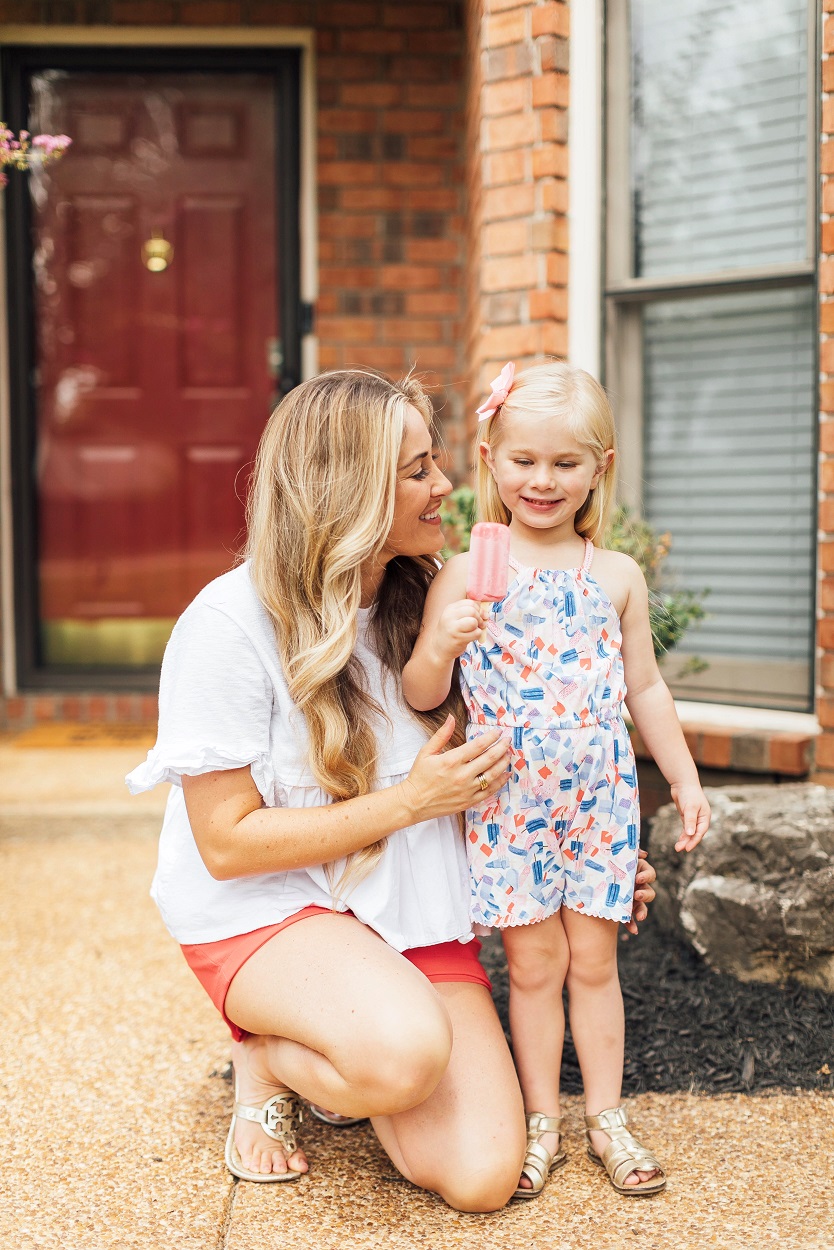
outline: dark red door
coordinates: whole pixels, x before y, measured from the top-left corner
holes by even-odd
[[[37,455],[39,590],[43,658],[47,665],[143,665],[158,660],[173,619],[203,584],[232,565],[242,542],[247,473],[272,403],[280,361],[278,311],[275,88],[270,75],[182,74],[107,75],[69,72],[35,81],[51,129],[73,137],[71,152],[33,188],[36,216],[35,280],[38,353]]]

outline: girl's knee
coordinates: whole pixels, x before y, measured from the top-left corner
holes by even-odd
[[[516,948],[507,954],[508,972],[511,986],[527,992],[563,985],[568,971],[568,954],[566,949],[559,948],[555,949],[530,943],[528,948],[521,949]]]

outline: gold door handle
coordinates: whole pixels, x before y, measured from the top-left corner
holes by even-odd
[[[142,244],[142,260],[148,270],[155,273],[164,271],[173,260],[174,252],[173,245],[165,239],[161,229],[152,229],[151,238]]]

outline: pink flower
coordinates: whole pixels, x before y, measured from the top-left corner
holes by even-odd
[[[489,419],[501,407],[508,397],[514,381],[515,366],[513,362],[508,362],[497,377],[491,383],[491,393],[487,400],[476,410],[479,422]]]

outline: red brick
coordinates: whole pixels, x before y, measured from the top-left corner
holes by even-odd
[[[569,12],[567,4],[557,2],[557,0],[552,0],[552,2],[537,6],[532,11],[532,33],[534,37],[547,34],[553,34],[565,37],[569,36]]]
[[[568,330],[565,322],[553,321],[540,324],[540,354],[562,358],[566,358],[568,353]]]
[[[407,241],[405,249],[407,263],[416,264],[425,262],[437,264],[445,261],[456,262],[461,259],[461,244],[454,238],[431,238],[429,239],[414,239]]]
[[[549,176],[563,178],[567,177],[568,167],[568,154],[566,145],[557,143],[550,143],[535,149],[532,154],[532,167],[533,175],[536,179]]]
[[[439,165],[429,162],[424,163],[403,161],[384,163],[381,168],[382,180],[384,184],[395,186],[416,187],[434,186],[444,181],[444,169]]]
[[[317,72],[319,80],[335,80],[341,84],[347,81],[359,82],[375,78],[377,70],[375,63],[369,58],[360,56],[348,57],[339,54],[329,55],[323,55],[320,48],[317,58]],[[319,32],[319,41],[323,32]]]
[[[348,317],[319,317],[317,321],[317,332],[322,339],[329,340],[337,340],[346,344],[365,343],[374,342],[378,332],[378,322],[372,318]]]
[[[834,334],[834,300],[827,300],[823,299],[820,304],[820,332],[826,334]]]
[[[483,246],[485,255],[492,257],[521,254],[527,250],[529,235],[529,225],[526,219],[492,223],[486,226],[483,232]]]
[[[705,728],[701,733],[700,744],[700,752],[696,763],[705,767],[711,767],[724,769],[729,768],[732,756],[732,733],[725,731],[709,728]]]
[[[534,45],[530,42],[526,42],[488,50],[486,61],[486,79],[489,83],[530,74],[534,71]]]
[[[808,734],[788,733],[774,734],[769,743],[769,768],[771,772],[797,776],[802,776],[808,773],[811,761],[813,739]]]
[[[818,561],[819,567],[824,573],[834,572],[834,542],[823,541],[818,544]]]
[[[405,343],[431,343],[439,341],[442,336],[442,326],[435,320],[421,320],[412,318],[402,319],[391,318],[385,321],[384,330],[386,340]]]
[[[828,140],[821,143],[820,148],[820,170],[822,174],[831,175],[834,171],[834,140]]]
[[[352,215],[341,213],[320,213],[318,218],[319,238],[373,238],[377,231],[377,225],[373,216]]]
[[[486,37],[488,48],[493,49],[520,42],[528,36],[528,10],[524,7],[486,18]]]
[[[348,186],[340,188],[339,193],[340,204],[343,209],[362,211],[394,211],[404,209],[409,206],[407,199],[401,190],[389,187],[375,186],[367,186],[355,187]]]
[[[241,24],[241,4],[235,0],[188,0],[179,7],[179,22],[184,25],[218,25]]]
[[[546,211],[566,213],[568,209],[568,186],[566,181],[562,179],[555,179],[542,182],[540,191],[542,202],[542,208]]]
[[[822,696],[817,701],[817,718],[821,726],[827,729],[834,728],[834,697],[826,696]]]
[[[531,254],[518,257],[488,259],[482,264],[481,289],[483,293],[524,289],[529,289],[537,284],[539,270],[537,257]]]
[[[550,106],[568,107],[569,101],[569,79],[567,74],[551,72],[535,78],[532,83],[533,104],[536,108]]]
[[[517,148],[494,154],[484,158],[484,186],[491,187],[523,182],[525,176],[525,172],[528,149],[524,148]]]
[[[369,110],[354,110],[343,108],[319,109],[318,120],[319,133],[369,133],[376,129],[377,114]]]
[[[327,2],[327,0],[319,0],[315,14],[315,22],[316,26],[357,27],[375,27],[378,23],[378,5],[371,3],[341,2]]]
[[[519,112],[530,106],[532,97],[531,88],[531,78],[527,75],[515,78],[503,80],[496,83],[488,83],[484,88],[482,102],[482,112],[484,117],[494,117]]]
[[[396,31],[376,29],[353,31],[346,30],[341,32],[340,49],[343,53],[378,53],[382,54],[399,52],[405,48],[405,35]]]
[[[529,214],[533,211],[535,198],[534,183],[486,190],[483,201],[483,213],[485,221],[492,221]]]
[[[494,119],[486,123],[486,150],[492,152],[508,148],[532,145],[536,139],[536,116],[530,112],[521,112]]]
[[[430,160],[437,160],[449,163],[457,160],[460,150],[460,137],[456,135],[418,136],[409,137],[407,141],[407,154],[408,158],[421,161]]]
[[[388,67],[390,76],[396,81],[409,82],[457,82],[462,71],[462,66],[459,57],[425,55],[427,56],[396,56],[391,58]],[[412,35],[409,39],[409,47],[415,40]]]
[[[819,364],[822,373],[830,374],[834,373],[834,339],[829,338],[821,341],[819,350],[820,354]]]
[[[830,17],[825,17],[823,25],[823,53],[834,53],[834,18]]]
[[[553,71],[565,73],[569,71],[570,54],[568,40],[555,36],[543,36],[537,42],[541,69],[544,73]]]
[[[111,24],[171,24],[174,20],[174,5],[164,0],[114,0],[111,6],[110,17]],[[15,20],[20,21],[22,17],[18,16]],[[0,20],[2,20],[2,12],[0,12]]]
[[[319,160],[335,160],[338,155],[338,144],[335,136],[328,135],[319,136],[317,146],[317,156]]]
[[[407,316],[424,316],[453,317],[459,315],[461,300],[457,293],[449,291],[422,291],[406,293],[405,311]]]
[[[822,107],[821,128],[823,134],[834,135],[834,98],[823,99]]]
[[[820,463],[819,471],[820,473],[820,488],[823,492],[834,493],[834,460],[825,460]]]
[[[421,109],[410,110],[386,110],[382,115],[382,124],[384,130],[391,133],[412,134],[416,133],[429,134],[442,133],[448,124],[448,115],[440,111]]]
[[[421,29],[446,27],[449,22],[449,4],[430,4],[422,0],[419,4],[400,3],[396,4],[385,4],[383,12],[383,26],[390,27],[417,28]]]
[[[815,739],[814,746],[814,763],[817,768],[826,769],[834,769],[834,733],[822,733]]]
[[[823,611],[827,611],[834,612],[834,578],[822,578],[820,581],[820,606]]]
[[[819,659],[818,670],[818,677],[820,686],[827,692],[834,692],[834,653],[823,653]]]
[[[567,286],[568,278],[568,258],[565,252],[553,252],[546,257],[546,273],[548,285],[560,287]]]
[[[322,287],[350,288],[371,289],[375,284],[377,270],[372,267],[353,267],[321,266],[319,274],[319,280]]]
[[[561,144],[566,144],[568,136],[568,119],[566,110],[557,108],[544,108],[539,110],[539,115],[540,138],[546,142],[554,141]]]
[[[549,289],[531,291],[529,295],[529,313],[531,320],[540,320],[547,319],[564,321],[567,317],[567,291],[563,288],[547,288]]]
[[[411,82],[404,85],[404,103],[411,106],[452,107],[460,104],[462,93],[461,85],[456,82],[437,83],[429,85]]]
[[[829,534],[834,534],[834,500],[824,500],[819,505],[818,518],[819,524],[819,528]]]
[[[375,162],[347,161],[325,161],[318,162],[318,180],[320,185],[354,185],[358,183],[367,185],[379,181],[380,168]]]
[[[382,265],[376,272],[379,287],[384,290],[397,290],[436,289],[441,287],[441,272],[437,267],[425,265]]]
[[[401,102],[403,94],[403,88],[398,84],[386,82],[353,82],[344,84],[341,89],[341,95],[342,103],[349,106],[375,106],[383,108],[394,106]]]
[[[834,57],[822,62],[822,85],[823,91],[828,92],[834,91]]]

